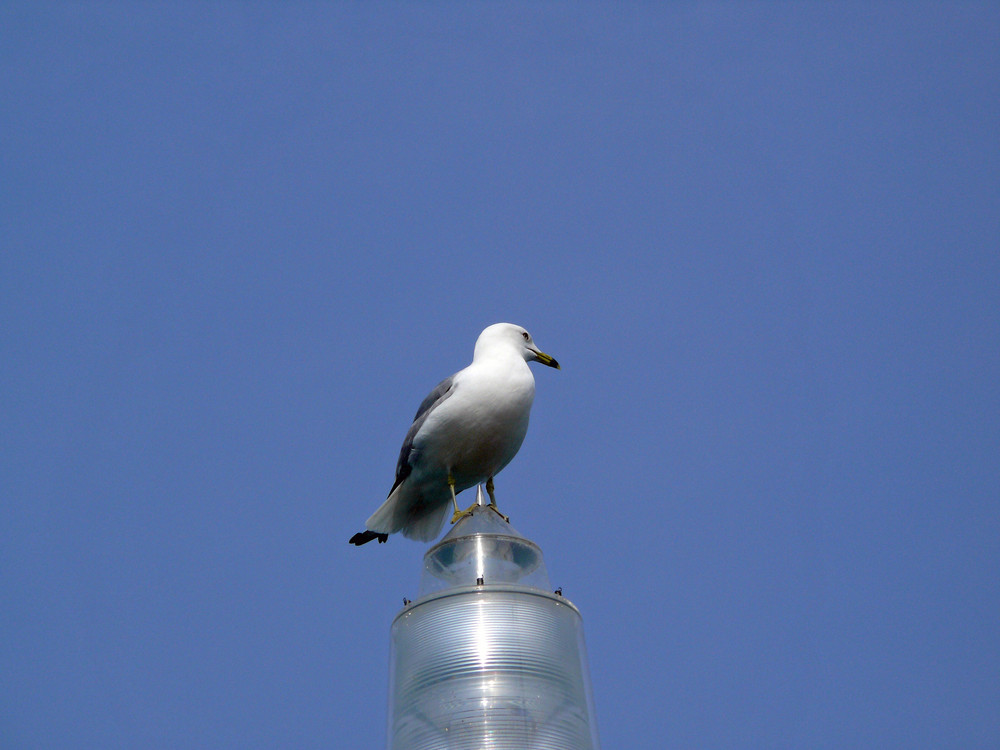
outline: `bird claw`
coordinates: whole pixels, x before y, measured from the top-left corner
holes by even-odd
[[[501,512],[500,512],[498,508],[495,504],[491,503],[486,506],[499,515],[503,520],[509,524],[509,517]]]

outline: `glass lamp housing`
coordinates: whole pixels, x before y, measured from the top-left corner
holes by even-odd
[[[405,605],[392,624],[388,750],[595,750],[599,749],[580,613],[570,601],[552,592],[541,551],[486,505],[478,504],[425,554],[419,599]]]

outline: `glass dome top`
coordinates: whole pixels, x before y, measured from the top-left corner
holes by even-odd
[[[497,584],[513,584],[552,591],[540,548],[518,532],[493,509],[484,504],[481,489],[477,489],[477,504],[472,507],[470,514],[460,519],[443,539],[425,554],[419,594],[421,597],[455,587]]]

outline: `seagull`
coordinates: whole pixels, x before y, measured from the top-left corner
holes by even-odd
[[[456,495],[466,489],[484,482],[490,499],[488,506],[506,520],[497,507],[493,479],[516,455],[526,435],[534,392],[534,379],[527,363],[533,360],[560,370],[557,360],[538,349],[526,329],[506,322],[488,326],[477,339],[472,364],[444,380],[423,400],[404,440],[397,463],[395,481],[385,502],[366,520],[366,529],[348,540],[357,547],[375,539],[383,544],[391,533],[402,532],[405,537],[421,541],[432,541],[441,531],[450,500],[454,507],[453,524],[473,509],[459,510]]]

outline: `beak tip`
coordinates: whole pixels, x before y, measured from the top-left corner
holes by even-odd
[[[553,357],[536,349],[532,349],[534,355],[533,359],[547,366],[557,369],[561,369],[561,368],[557,360]]]

